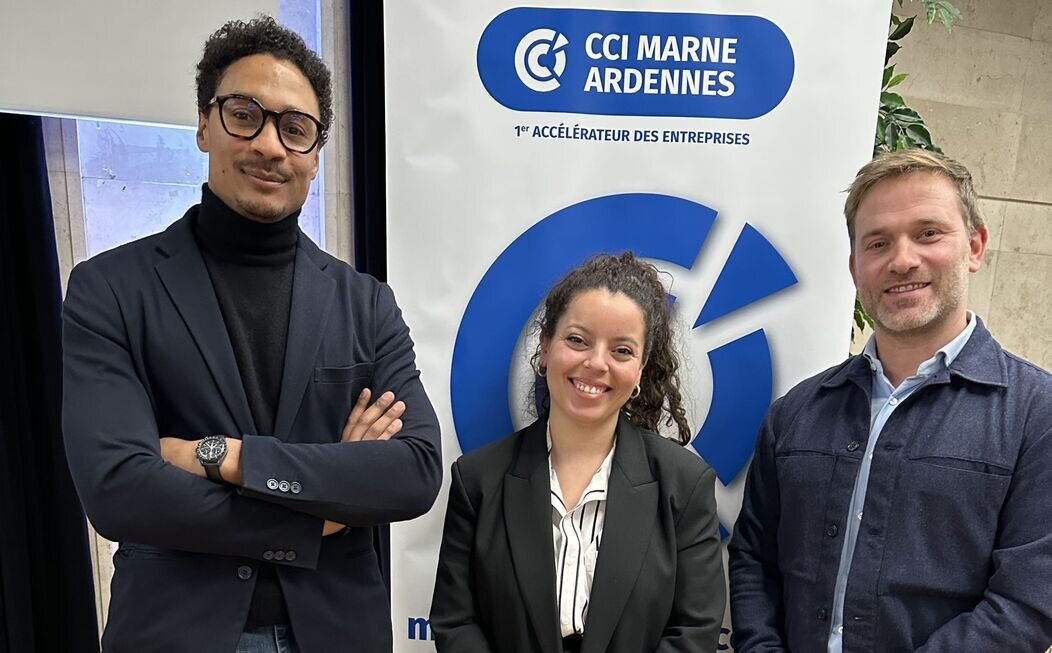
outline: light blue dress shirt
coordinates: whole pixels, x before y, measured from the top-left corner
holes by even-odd
[[[974,331],[976,323],[973,312],[968,311],[968,325],[960,334],[919,365],[916,374],[906,379],[895,389],[886,376],[877,354],[875,338],[871,337],[861,354],[869,361],[872,372],[871,413],[871,425],[866,448],[857,476],[846,522],[845,534],[835,586],[828,653],[842,653],[843,639],[844,604],[849,574],[863,516],[863,511],[874,450],[881,431],[896,408],[916,390],[949,365],[961,351]]]

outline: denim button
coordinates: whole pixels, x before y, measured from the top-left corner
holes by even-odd
[[[246,565],[238,566],[237,573],[238,577],[243,580],[248,580],[252,577],[253,573],[252,568]]]
[[[852,441],[847,445],[847,449],[849,452],[853,452],[857,450],[860,446],[858,442],[856,441]]]
[[[827,536],[831,538],[835,538],[838,534],[838,527],[836,524],[832,524],[826,529]]]

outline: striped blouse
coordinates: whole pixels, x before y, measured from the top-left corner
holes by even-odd
[[[585,489],[578,504],[573,510],[567,511],[558,478],[551,462],[551,440],[549,435],[548,440],[550,488],[551,492],[553,541],[556,565],[555,570],[556,594],[561,636],[583,633],[588,611],[590,592],[604,524],[608,482],[616,442]]]

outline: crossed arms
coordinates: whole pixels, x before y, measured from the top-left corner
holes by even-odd
[[[408,332],[389,289],[381,285],[373,302],[375,337],[373,386],[390,390],[405,400],[402,414],[392,413],[386,427],[378,430],[352,414],[339,442],[333,436],[313,438],[326,443],[287,443],[271,437],[246,435],[238,445],[230,480],[239,480],[242,486],[209,482],[186,459],[186,452],[195,442],[175,443],[158,431],[155,398],[142,378],[141,334],[128,327],[132,317],[106,279],[92,262],[76,267],[70,278],[64,310],[64,378],[63,430],[70,468],[87,515],[99,532],[109,539],[202,553],[263,559],[263,552],[281,547],[298,551],[292,566],[315,568],[323,534],[348,526],[367,526],[412,518],[431,508],[441,480],[440,446],[437,420],[419,380]],[[301,494],[272,492],[265,482],[276,474],[305,480]],[[401,430],[396,437],[382,437],[397,419]]]

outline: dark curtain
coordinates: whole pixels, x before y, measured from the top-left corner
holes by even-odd
[[[41,118],[0,113],[0,261],[0,505],[0,653],[99,652],[91,563],[85,520],[67,468],[60,431],[61,383],[60,325],[61,292]]]
[[[385,132],[384,111],[383,3],[375,1],[351,0],[349,13],[352,146],[354,262],[357,269],[386,282]]]
[[[383,30],[383,3],[378,1],[353,0],[349,3],[350,99],[352,155],[352,193],[354,248],[354,262],[356,269],[386,282],[386,225]],[[380,563],[382,577],[390,595],[390,529],[386,526],[374,527],[374,543]]]

